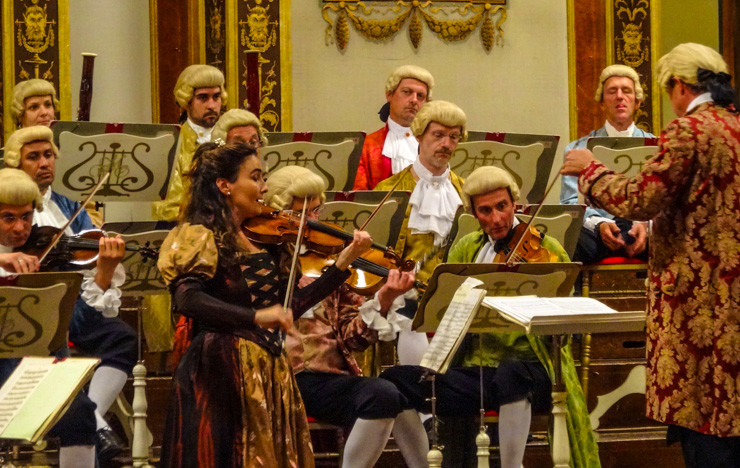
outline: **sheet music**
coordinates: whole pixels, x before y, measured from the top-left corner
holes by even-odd
[[[508,319],[525,326],[528,330],[533,322],[540,320],[572,320],[586,316],[594,316],[618,313],[615,310],[592,298],[580,297],[570,297],[542,298],[534,296],[519,296],[513,297],[489,296],[483,299],[484,305],[496,310]]]
[[[422,359],[420,365],[442,373],[446,371],[451,359],[461,342],[474,317],[479,305],[487,292],[483,289],[474,289],[484,282],[469,276],[457,290],[438,327],[433,338]]]
[[[28,359],[22,361],[11,376],[0,389],[0,434],[4,431],[13,418],[18,414],[23,406],[35,390],[50,371],[54,358],[38,358]]]

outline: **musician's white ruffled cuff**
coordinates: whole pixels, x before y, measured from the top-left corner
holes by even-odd
[[[81,297],[88,305],[94,308],[106,318],[117,317],[121,303],[121,292],[120,288],[124,283],[126,278],[125,269],[119,264],[115,268],[111,283],[108,289],[104,292],[95,282],[95,275],[97,271],[96,267],[90,270],[83,270],[83,280],[81,288]]]
[[[372,329],[378,331],[378,337],[380,341],[389,341],[394,340],[401,329],[398,323],[399,318],[407,319],[395,311],[404,306],[405,302],[404,297],[400,296],[395,299],[385,318],[380,312],[380,305],[376,294],[372,299],[365,302],[359,308],[360,315],[365,323]]]

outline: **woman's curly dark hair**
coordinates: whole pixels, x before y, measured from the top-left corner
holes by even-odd
[[[221,146],[215,143],[206,143],[199,146],[194,155],[189,176],[190,180],[190,187],[186,206],[181,216],[181,220],[194,224],[201,224],[213,231],[219,250],[219,260],[231,264],[238,262],[242,255],[237,242],[238,234],[238,227],[234,223],[231,211],[227,203],[226,197],[219,189],[216,183],[217,179],[223,178],[232,183],[236,181],[240,167],[245,160],[251,157],[259,157],[254,148],[244,144],[228,144]]]

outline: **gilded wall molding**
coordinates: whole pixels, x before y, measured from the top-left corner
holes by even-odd
[[[204,19],[203,48],[205,62],[225,72],[227,90],[229,95],[227,104],[229,108],[247,108],[259,116],[264,127],[269,131],[289,131],[292,126],[291,103],[290,20],[290,0],[203,0]],[[253,96],[259,96],[255,103],[248,102],[248,95]],[[248,88],[250,82],[257,88]]]
[[[70,62],[69,51],[69,19],[68,0],[3,0],[2,19],[3,47],[2,55],[3,77],[3,109],[7,109],[12,99],[12,90],[17,82],[32,78],[42,78],[52,82],[57,90],[60,102],[59,117],[63,120],[70,120],[71,99],[69,66]],[[8,112],[4,112],[4,127],[6,136],[14,130],[15,126]]]
[[[643,102],[635,115],[635,124],[643,130],[656,134],[661,131],[661,90],[657,80],[653,73],[654,67],[658,59],[660,38],[659,37],[659,22],[660,4],[659,0],[607,0],[606,15],[607,38],[606,51],[608,64],[618,63],[630,66],[638,72],[645,95]]]
[[[422,23],[426,24],[429,30],[443,41],[450,42],[464,40],[480,26],[480,37],[484,49],[489,53],[494,45],[504,46],[503,31],[502,26],[507,17],[506,8],[506,0],[489,0],[441,1],[425,0],[399,1],[324,0],[322,15],[328,25],[325,31],[325,38],[327,45],[336,44],[339,50],[345,50],[349,41],[349,24],[365,38],[375,41],[386,41],[391,39],[408,23],[408,32],[410,41],[415,49],[419,48],[423,33]]]

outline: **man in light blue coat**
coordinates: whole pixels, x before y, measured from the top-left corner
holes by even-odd
[[[614,64],[607,67],[601,73],[595,99],[600,103],[606,119],[604,126],[575,141],[568,144],[564,152],[566,154],[573,149],[586,148],[588,139],[594,137],[634,137],[653,138],[653,135],[637,127],[634,122],[634,117],[643,99],[643,92],[638,75],[634,69],[625,65]],[[647,223],[637,222],[615,217],[600,209],[588,207],[585,214],[583,225],[573,260],[589,264],[597,262],[607,257],[620,256],[633,257],[647,259]],[[563,175],[560,199],[561,204],[578,204],[577,177]]]

